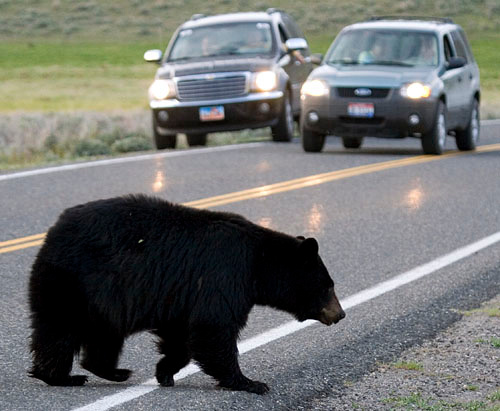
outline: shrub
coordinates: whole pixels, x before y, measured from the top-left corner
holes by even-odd
[[[115,141],[111,147],[114,152],[122,153],[149,150],[153,148],[151,140],[147,138],[139,136],[132,136],[119,140]]]
[[[109,146],[108,146],[103,142],[99,140],[95,139],[85,139],[87,140],[82,140],[77,143],[73,151],[74,155],[79,156],[90,156],[103,155],[107,155],[111,154],[111,150]]]

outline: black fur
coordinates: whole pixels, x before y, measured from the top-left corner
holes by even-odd
[[[124,340],[127,336],[140,331],[150,331],[159,337],[158,348],[163,356],[156,366],[156,377],[162,386],[174,385],[173,376],[193,359],[223,387],[263,394],[269,390],[266,384],[246,378],[239,368],[236,345],[239,332],[245,325],[250,311],[254,304],[268,305],[292,313],[300,320],[315,318],[328,301],[333,283],[317,252],[317,242],[312,239],[297,238],[258,226],[238,215],[190,208],[145,196],[129,196],[87,203],[64,211],[55,225],[50,229],[33,265],[29,286],[29,299],[32,315],[32,341],[33,365],[30,375],[53,385],[82,385],[87,380],[86,376],[70,376],[73,358],[82,351],[81,366],[98,376],[113,381],[126,381],[131,371],[116,368]]]

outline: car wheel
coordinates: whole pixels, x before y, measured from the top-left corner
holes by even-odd
[[[363,137],[342,137],[343,146],[346,148],[352,148],[356,149],[361,147],[363,141]]]
[[[153,113],[153,135],[155,143],[156,148],[159,149],[175,148],[177,138],[176,134],[163,134],[159,132],[156,119]]]
[[[302,133],[302,144],[304,151],[309,152],[320,152],[323,148],[325,141],[325,135],[309,130],[303,129],[301,135]]]
[[[186,135],[187,141],[189,146],[205,146],[207,142],[207,134],[188,134]]]
[[[479,139],[480,129],[480,124],[479,105],[478,101],[474,99],[471,110],[469,123],[465,129],[456,131],[456,144],[458,149],[464,151],[470,150],[474,150]]]
[[[425,154],[431,154],[440,155],[444,150],[447,134],[445,107],[444,103],[440,100],[438,107],[436,116],[434,124],[432,128],[429,132],[422,135],[421,140],[423,150]]]
[[[277,124],[271,128],[273,141],[278,142],[289,142],[293,138],[294,124],[294,120],[291,102],[291,98],[288,90],[284,93],[282,109],[280,114],[279,119]]]

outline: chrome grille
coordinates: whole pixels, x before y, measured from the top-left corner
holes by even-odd
[[[247,93],[246,86],[246,75],[233,75],[209,77],[205,75],[198,77],[192,77],[188,79],[178,80],[177,85],[179,100],[184,101],[211,100],[231,98],[242,96]]]

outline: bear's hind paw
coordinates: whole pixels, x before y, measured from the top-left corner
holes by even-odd
[[[39,379],[43,381],[47,384],[51,386],[82,386],[88,381],[88,377],[84,375],[70,375],[62,377],[53,377],[42,375],[38,373],[31,372],[28,376]]]

